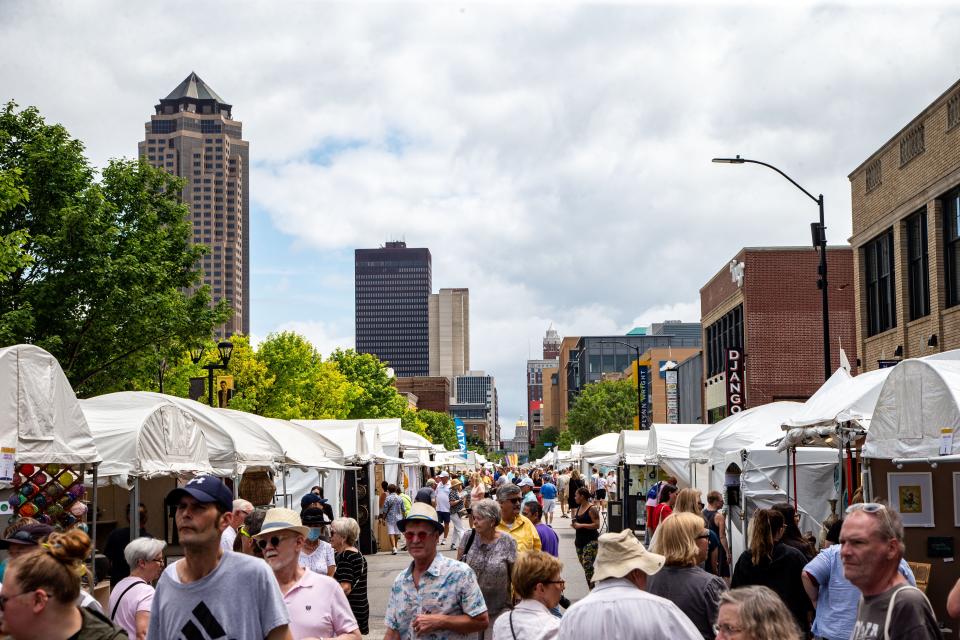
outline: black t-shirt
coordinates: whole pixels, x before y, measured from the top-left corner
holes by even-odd
[[[104,549],[104,554],[109,561],[110,567],[110,582],[112,588],[121,580],[130,575],[130,568],[124,556],[124,552],[125,548],[130,541],[130,527],[124,527],[113,530],[107,538]],[[147,532],[141,529],[141,537],[154,537]]]
[[[803,569],[807,563],[805,556],[799,551],[782,543],[777,543],[772,552],[772,558],[763,560],[759,565],[753,565],[750,549],[744,551],[738,560],[734,569],[730,588],[753,585],[767,586],[779,595],[793,615],[801,631],[809,631],[809,625],[807,614],[812,609],[812,605],[803,587],[801,576]]]
[[[920,590],[908,585],[900,585],[882,593],[871,596],[863,596],[859,605],[852,640],[920,640],[942,640],[943,637],[929,602]],[[888,610],[893,599],[893,609],[890,614],[889,637],[884,634]]]

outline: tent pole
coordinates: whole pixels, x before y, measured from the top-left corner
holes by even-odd
[[[283,499],[283,503],[285,508],[290,508],[289,497],[287,494],[287,474],[286,467],[282,465],[281,469],[282,477]]]
[[[131,541],[140,537],[139,508],[139,477],[134,477],[133,485],[131,489],[129,498],[130,504],[129,518],[130,528],[130,539]]]
[[[799,497],[797,473],[796,447],[791,448],[793,460],[793,479],[794,501],[795,512],[799,514]]]
[[[235,473],[233,476],[233,495],[235,501],[239,496],[239,482],[240,474]]]
[[[838,452],[838,461],[839,501],[841,513],[845,508],[844,500],[843,500],[845,484],[844,475],[844,457],[843,432],[839,422],[836,430],[838,438],[837,442]]]
[[[96,562],[97,524],[98,498],[98,471],[99,463],[94,463],[92,472],[93,476],[92,518],[91,527],[93,546],[91,553],[91,576],[92,588],[96,589]]]

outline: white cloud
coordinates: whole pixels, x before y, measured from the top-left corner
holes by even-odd
[[[699,318],[698,289],[744,245],[806,244],[817,207],[778,176],[760,167],[712,165],[710,157],[739,153],[775,163],[814,193],[825,194],[829,239],[839,244],[851,234],[848,173],[956,79],[950,40],[936,36],[957,30],[959,11],[951,6],[818,5],[630,4],[595,6],[538,2],[517,7],[477,4],[246,4],[206,3],[202,15],[217,15],[216,29],[189,3],[137,4],[105,2],[59,5],[7,2],[0,25],[0,86],[22,104],[35,104],[86,142],[93,161],[134,153],[154,103],[194,69],[234,106],[255,160],[250,194],[295,249],[320,253],[376,246],[392,236],[432,249],[435,285],[471,288],[473,364],[498,376],[505,424],[524,414],[523,361],[538,348],[549,322],[568,335],[614,333],[659,320]],[[299,327],[322,350],[351,343],[352,320],[339,303],[340,317],[311,317],[319,296],[299,279],[253,262],[254,276],[277,280],[268,304],[286,311],[290,321],[257,331]],[[315,273],[314,283],[349,296],[344,274]]]
[[[299,334],[311,342],[324,358],[328,357],[332,351],[338,348],[347,349],[354,347],[354,338],[352,334],[343,334],[338,331],[338,327],[334,327],[329,323],[318,321],[308,321],[294,320],[282,324],[275,328],[275,332],[291,331]]]

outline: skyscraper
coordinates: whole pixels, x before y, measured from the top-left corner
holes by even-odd
[[[561,341],[559,334],[551,325],[548,329],[543,340],[543,359],[535,359],[527,360],[526,366],[527,376],[527,419],[529,442],[531,447],[536,445],[544,428],[543,403],[544,389],[544,370],[557,367]]]
[[[389,242],[380,249],[355,249],[355,322],[356,348],[358,352],[374,354],[392,367],[397,377],[430,375],[428,301],[432,288],[431,267],[431,254],[427,248],[407,248],[405,242]]]
[[[465,288],[445,288],[429,296],[429,364],[430,376],[444,376],[452,381],[457,376],[462,375],[470,369],[469,350],[469,290]]]
[[[242,139],[242,123],[232,119],[232,105],[228,104],[195,74],[191,74],[155,106],[155,113],[145,125],[145,139],[138,144],[139,155],[151,164],[187,180],[181,196],[189,208],[193,244],[205,244],[210,249],[201,261],[203,283],[210,286],[213,303],[226,299],[233,310],[232,318],[216,330],[219,338],[236,333],[249,334],[250,321],[249,268],[249,143]]]

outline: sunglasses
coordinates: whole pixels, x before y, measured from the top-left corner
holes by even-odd
[[[511,499],[506,499],[501,501],[501,503],[509,502],[515,504],[513,505],[518,505],[522,502],[522,498],[509,498]]]
[[[405,539],[409,541],[417,540],[418,541],[427,539],[431,534],[431,532],[422,532],[424,531],[417,532],[405,531],[403,535],[404,535]]]
[[[565,586],[565,580],[561,579],[561,580],[546,581],[541,584],[558,584],[562,586]]]
[[[293,538],[282,537],[277,536],[273,536],[268,539],[262,539],[256,540],[256,544],[261,550],[265,550],[268,544],[274,547],[274,548],[278,548],[282,541]]]
[[[874,514],[886,510],[885,505],[878,503],[857,503],[849,506],[845,511],[846,515],[858,511],[863,511],[867,513]]]

